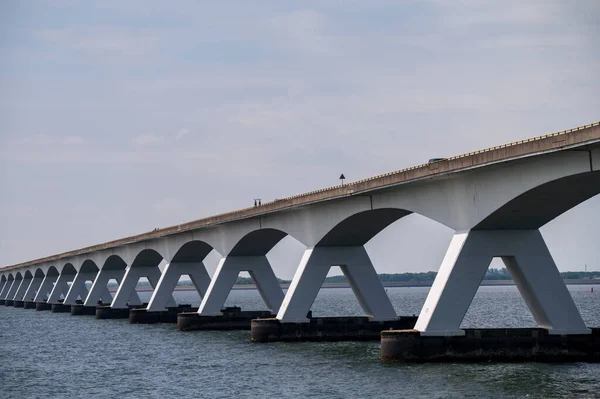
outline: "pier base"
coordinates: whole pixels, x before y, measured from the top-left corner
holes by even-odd
[[[35,309],[36,307],[36,303],[33,301],[24,301],[24,309]]]
[[[309,317],[309,323],[283,323],[275,318],[252,320],[251,329],[251,341],[256,342],[269,342],[284,341],[288,342],[299,341],[371,341],[380,339],[382,330],[404,328],[413,328],[417,320],[417,316],[402,316],[395,320],[385,321],[372,321],[367,317]]]
[[[97,306],[95,312],[95,319],[129,319],[129,314],[131,309],[144,308],[148,305],[146,303],[141,305],[131,305],[127,308],[113,308],[109,305],[105,306]]]
[[[94,316],[96,313],[96,308],[97,306],[85,306],[82,304],[72,304],[70,308],[71,315],[90,315]],[[98,306],[102,306],[103,305],[98,305]]]
[[[2,299],[0,301],[0,306],[5,305],[5,301],[6,300]]]
[[[593,328],[591,334],[571,335],[550,335],[547,330],[538,328],[521,328],[517,329],[464,329],[465,336],[422,336],[420,332],[415,330],[381,331],[381,343],[382,363],[400,362],[558,362],[600,362],[600,328]]]
[[[206,330],[250,330],[252,320],[261,317],[273,317],[270,311],[243,311],[238,307],[228,307],[222,310],[222,315],[212,316],[202,316],[195,312],[186,312],[177,314],[177,329],[181,331]]]
[[[24,306],[24,302],[19,300],[17,300],[13,302],[13,306],[16,308],[23,308]]]
[[[198,308],[192,308],[191,305],[181,305],[177,307],[170,307],[163,311],[149,311],[145,308],[135,309],[131,309],[129,315],[129,322],[132,324],[145,324],[168,323],[177,323],[178,313],[185,312],[197,312]]]
[[[4,299],[4,305],[7,306],[13,306],[14,302],[15,301],[11,300],[6,299],[5,301]]]
[[[71,305],[67,305],[60,303],[55,303],[51,305],[51,312],[54,313],[66,313],[71,311]]]
[[[52,305],[46,302],[36,302],[35,305],[36,311],[38,311],[51,310],[52,306]]]

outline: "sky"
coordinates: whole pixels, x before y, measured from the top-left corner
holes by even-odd
[[[250,2],[144,1],[8,0],[0,2],[0,265],[8,265],[252,205],[254,197],[266,201],[337,184],[341,172],[348,182],[418,164],[432,157],[444,157],[569,128],[600,120],[600,4],[597,0],[581,1],[357,1]],[[438,270],[453,231],[421,216],[413,215],[394,223],[366,245],[378,273]],[[596,197],[560,216],[541,230],[560,270],[600,270],[600,198]],[[278,276],[291,279],[304,248],[288,237],[268,255]],[[214,269],[216,256],[211,256],[209,271]]]

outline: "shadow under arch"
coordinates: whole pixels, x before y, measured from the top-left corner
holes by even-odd
[[[172,258],[171,262],[201,262],[214,248],[206,242],[198,240],[193,240],[187,242],[180,247]]]
[[[46,276],[58,276],[60,274],[55,266],[50,266],[48,269],[47,273],[46,271]]]
[[[124,270],[127,266],[126,262],[119,256],[113,254],[107,258],[102,266],[103,271],[104,270]]]
[[[594,171],[565,177],[540,185],[516,197],[495,211],[475,226],[472,230],[529,230],[538,229],[569,210],[600,193],[600,171]]]
[[[277,244],[289,234],[278,229],[268,228],[255,230],[241,238],[228,255],[231,256],[258,256],[265,255]]]
[[[29,279],[33,278],[33,275],[30,270],[26,270],[24,274],[24,278]]]
[[[38,278],[42,278],[45,277],[45,273],[44,272],[41,268],[38,268],[35,270],[34,277]]]
[[[79,271],[81,273],[97,273],[99,270],[99,268],[94,261],[90,259],[86,259],[82,264]]]
[[[384,208],[362,211],[348,217],[334,227],[317,243],[316,247],[339,246],[362,246],[387,227],[398,220],[412,213],[412,212],[404,209],[394,208]]]
[[[66,275],[75,275],[77,274],[77,270],[75,269],[74,265],[70,263],[66,263],[63,267],[61,273],[59,274]]]
[[[161,263],[164,258],[160,253],[153,249],[148,248],[139,252],[134,259],[131,265],[132,268],[136,267],[153,266],[157,266]]]

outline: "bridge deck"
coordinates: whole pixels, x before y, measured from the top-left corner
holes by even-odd
[[[165,236],[272,213],[314,203],[365,193],[438,175],[455,173],[481,166],[585,145],[600,142],[600,121],[590,124],[562,131],[468,153],[448,158],[438,162],[423,164],[346,184],[334,186],[264,203],[260,206],[241,209],[172,226],[91,246],[17,264],[0,269],[5,270],[28,266],[115,247]]]

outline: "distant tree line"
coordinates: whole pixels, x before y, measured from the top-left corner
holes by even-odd
[[[406,273],[386,274],[388,273],[379,274],[380,281],[385,282],[407,282],[411,283],[432,282],[438,273],[430,271],[421,273]],[[561,276],[564,280],[581,279],[600,279],[600,271],[584,272],[581,271],[577,272],[561,272]],[[489,268],[483,280],[513,280],[506,268]],[[347,283],[347,279],[344,275],[330,276],[325,279],[325,283]],[[235,285],[249,285],[254,284],[253,278],[238,276]],[[288,284],[292,281],[277,278],[279,284]],[[182,281],[177,285],[184,286],[192,285],[191,281]],[[145,287],[149,286],[148,282],[144,281],[138,283],[138,287]]]

